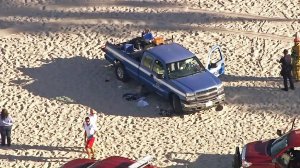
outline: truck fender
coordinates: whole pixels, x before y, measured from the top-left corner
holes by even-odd
[[[182,104],[181,106],[181,101],[180,97],[176,94],[175,93],[171,93],[170,95],[169,93],[169,100],[171,105],[173,109],[173,112],[176,114],[182,115],[183,113]]]

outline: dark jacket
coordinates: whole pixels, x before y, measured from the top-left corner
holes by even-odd
[[[282,57],[279,62],[281,63],[281,71],[280,73],[282,76],[287,75],[290,73],[291,73],[292,70],[291,57],[290,55],[286,55]]]

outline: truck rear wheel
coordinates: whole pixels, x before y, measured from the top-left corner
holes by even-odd
[[[180,115],[184,114],[183,113],[183,111],[182,106],[180,101],[181,101],[177,95],[173,94],[172,93],[171,100],[171,104],[175,114]]]
[[[126,72],[124,66],[120,63],[116,63],[115,68],[115,72],[117,79],[123,81],[123,82],[127,82],[129,79],[129,77]]]

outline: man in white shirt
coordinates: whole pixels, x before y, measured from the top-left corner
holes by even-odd
[[[90,118],[90,122],[93,126],[94,125],[96,132],[97,130],[97,117],[96,112],[92,109],[90,109],[90,114],[89,112],[88,117]]]
[[[87,117],[86,116],[85,121],[83,125],[85,131],[84,132],[85,148],[88,155],[88,158],[95,159],[94,149],[93,148],[93,144],[95,140],[95,139],[94,135],[96,130],[95,129],[94,125],[90,123],[92,122],[91,121],[89,117]]]

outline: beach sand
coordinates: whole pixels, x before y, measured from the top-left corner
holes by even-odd
[[[0,148],[0,167],[58,167],[75,158],[85,158],[82,124],[87,112],[87,107],[97,110],[99,131],[95,144],[98,160],[115,155],[138,159],[150,154],[154,157],[153,164],[159,167],[183,167],[187,166],[197,168],[230,168],[236,145],[241,146],[252,141],[277,137],[275,130],[285,128],[294,116],[298,116],[300,105],[300,84],[296,83],[296,91],[284,92],[279,89],[284,86],[279,72],[281,67],[277,62],[285,48],[290,49],[293,45],[293,35],[300,30],[300,5],[298,0],[280,1],[220,0],[216,1],[180,0],[161,0],[145,1],[139,0],[125,1],[93,0],[89,1],[13,0],[9,1],[1,0],[0,5],[0,83],[1,92],[0,108],[7,108],[14,120],[12,139],[13,145],[9,148]],[[122,95],[126,93],[136,93],[139,86],[133,79],[128,83],[123,83],[117,80],[114,74],[114,69],[104,58],[104,54],[100,48],[108,41],[118,43],[140,35],[143,28],[150,28],[155,35],[170,38],[174,36],[175,41],[186,47],[196,54],[205,65],[210,47],[216,44],[220,45],[226,60],[226,75],[221,77],[225,87],[226,104],[222,112],[211,109],[184,116],[164,117],[159,115],[160,109],[169,109],[169,102],[152,93],[144,99],[150,104],[145,108],[137,107],[136,102],[123,100]],[[296,128],[300,126],[300,122],[296,120]]]

